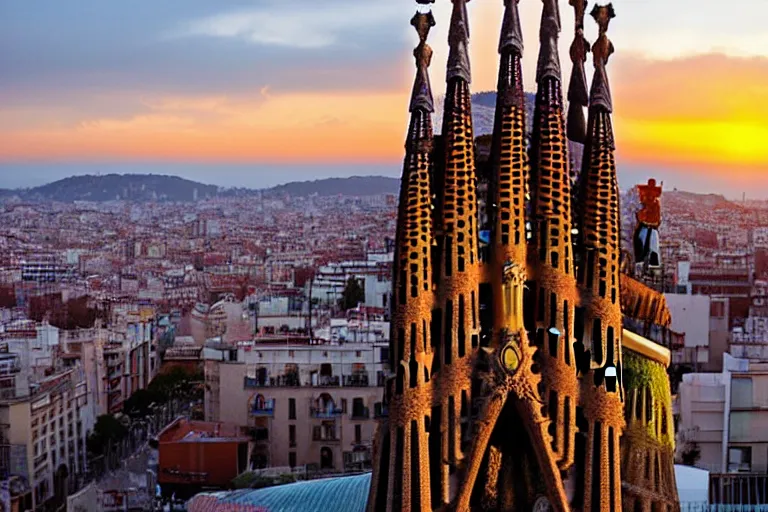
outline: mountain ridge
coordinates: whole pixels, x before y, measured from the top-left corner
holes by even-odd
[[[90,202],[105,202],[115,200],[141,202],[157,201],[164,202],[186,202],[217,197],[246,197],[261,194],[265,197],[272,198],[286,196],[306,196],[314,194],[322,196],[345,195],[357,195],[361,196],[392,193],[399,193],[399,179],[382,176],[354,176],[346,178],[331,178],[308,181],[291,182],[273,187],[261,189],[245,188],[226,188],[202,183],[171,175],[153,174],[118,174],[112,173],[101,175],[78,175],[65,178],[41,186],[24,189],[0,189],[0,199],[18,198],[23,201],[38,202],[51,201],[68,203],[81,201]]]

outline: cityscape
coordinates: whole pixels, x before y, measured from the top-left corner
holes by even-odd
[[[526,55],[537,55],[535,81],[527,80],[523,55],[528,0],[500,0],[496,88],[474,91],[469,47],[472,12],[464,0],[419,0],[406,8],[417,37],[410,95],[398,96],[403,134],[401,178],[360,173],[254,187],[186,173],[85,172],[23,187],[0,171],[0,511],[188,511],[544,511],[742,512],[768,510],[768,214],[767,179],[741,194],[668,185],[663,169],[641,178],[620,169],[622,107],[611,87],[620,68],[612,57],[624,3],[536,1],[538,40],[525,40]],[[438,89],[432,54],[445,58],[445,89]],[[447,41],[429,35],[442,24]]]

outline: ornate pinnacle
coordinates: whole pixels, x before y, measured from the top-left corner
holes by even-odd
[[[425,13],[417,12],[412,19],[411,23],[414,27],[419,35],[420,43],[413,51],[416,63],[417,71],[411,98],[410,107],[410,111],[412,112],[420,108],[430,113],[434,112],[434,105],[428,71],[433,52],[431,48],[426,42],[430,29],[435,25],[435,21],[431,11]],[[423,4],[423,0],[419,2]]]
[[[569,4],[574,8],[575,14],[575,25],[577,34],[580,29],[583,31],[584,25],[584,20],[586,9],[588,2],[585,0],[569,0]]]
[[[607,38],[607,30],[611,19],[615,18],[615,12],[611,3],[605,6],[596,6],[591,10],[591,15],[599,25],[599,36],[592,48],[595,70],[595,72],[590,93],[590,108],[597,107],[602,107],[608,112],[612,112],[612,101],[606,66],[610,57],[614,51],[613,43]]]
[[[587,107],[589,100],[588,88],[584,64],[587,59],[587,54],[590,50],[589,42],[584,38],[584,17],[587,4],[587,0],[570,0],[570,5],[574,8],[575,16],[575,35],[569,51],[571,60],[573,65],[568,94],[569,106],[567,125],[568,139],[582,144],[586,142],[586,123],[584,116],[583,107]]]
[[[560,81],[561,78],[561,71],[558,50],[558,38],[561,27],[559,11],[557,0],[543,0],[543,6],[540,30],[540,50],[538,60],[536,81],[540,82],[545,78],[550,77]]]
[[[454,78],[463,78],[467,83],[471,82],[471,75],[470,62],[468,50],[469,32],[469,27],[466,3],[469,0],[453,0],[453,9],[450,26],[448,40],[450,48],[447,67],[447,76],[446,80],[449,81]]]
[[[516,51],[521,56],[523,52],[523,40],[521,28],[519,12],[518,8],[519,0],[504,0],[505,8],[499,46],[499,53],[502,53],[504,49],[511,48]]]

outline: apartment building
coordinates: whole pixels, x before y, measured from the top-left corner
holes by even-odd
[[[28,483],[32,491],[32,507],[38,507],[54,496],[66,496],[76,485],[78,475],[84,474],[87,468],[86,439],[94,423],[93,409],[89,402],[85,375],[81,368],[75,368],[43,378],[29,388],[26,395],[19,393],[12,397],[0,399],[0,447],[3,453],[0,459],[5,467],[0,468],[0,472],[11,477],[20,477]]]
[[[270,342],[256,342],[225,350],[206,349],[205,376],[206,381],[205,410],[207,421],[225,422],[249,427],[253,440],[251,466],[256,468],[308,466],[330,471],[348,471],[369,467],[376,418],[387,412],[383,406],[384,376],[388,370],[388,343],[307,344]]]
[[[684,450],[695,442],[701,453],[696,466],[714,473],[768,473],[768,363],[737,359],[726,353],[724,357],[724,367],[722,373],[695,373],[684,375],[679,391],[680,415],[678,450]]]

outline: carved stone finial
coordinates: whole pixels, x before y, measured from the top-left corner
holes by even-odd
[[[425,44],[431,29],[436,23],[433,15],[431,11],[427,12],[428,13],[417,12],[411,20],[411,24],[416,30],[419,36],[420,44]]]
[[[505,8],[499,46],[499,53],[502,53],[504,49],[509,48],[513,49],[521,56],[524,48],[518,5],[520,0],[504,0]]]
[[[598,24],[600,33],[601,36],[606,33],[611,19],[615,18],[615,11],[611,3],[604,6],[595,5],[590,14]]]
[[[595,70],[590,95],[590,108],[597,107],[604,107],[608,112],[612,112],[612,101],[606,66],[610,57],[614,51],[613,43],[608,39],[607,34],[608,27],[611,19],[615,18],[615,12],[611,3],[604,6],[596,6],[591,10],[591,15],[599,25],[599,36],[592,48]]]
[[[468,18],[466,4],[468,0],[453,0],[453,9],[450,26],[448,40],[450,48],[447,67],[447,73],[446,80],[449,81],[454,78],[463,78],[467,83],[471,82],[471,72],[468,45],[470,35]]]
[[[410,107],[411,112],[419,108],[423,109],[429,112],[434,112],[434,104],[429,77],[428,70],[431,60],[433,52],[430,46],[426,42],[431,28],[436,25],[432,12],[430,11],[426,13],[417,12],[411,20],[411,24],[416,30],[419,36],[420,42],[418,46],[414,49],[414,55],[416,63],[417,71],[411,98]]]
[[[568,98],[569,104],[567,122],[567,137],[571,140],[582,144],[586,142],[586,121],[583,109],[588,105],[589,97],[586,74],[584,65],[587,59],[587,54],[590,50],[590,45],[584,36],[584,18],[587,4],[587,0],[570,0],[569,4],[573,7],[575,18],[575,35],[569,51],[570,57],[573,65],[568,92]]]
[[[584,24],[584,20],[586,9],[588,4],[587,0],[569,0],[569,4],[574,8],[575,16],[575,25],[577,33],[581,29],[583,32]]]
[[[561,72],[558,48],[558,39],[561,28],[559,11],[557,0],[543,0],[543,6],[540,30],[540,50],[538,60],[536,81],[539,82],[548,77],[561,80]]]

